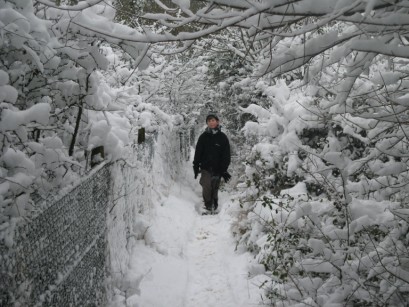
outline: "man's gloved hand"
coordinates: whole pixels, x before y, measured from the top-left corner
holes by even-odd
[[[224,172],[222,175],[223,178],[226,183],[231,179],[231,175],[227,172]]]
[[[200,171],[198,166],[193,166],[194,174],[194,178],[196,179],[197,178]]]

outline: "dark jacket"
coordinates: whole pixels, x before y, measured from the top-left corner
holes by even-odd
[[[207,128],[205,132],[201,134],[196,145],[195,155],[194,158],[193,165],[201,169],[209,171],[216,175],[220,175],[227,171],[231,159],[230,154],[230,147],[228,139],[226,135],[218,128],[217,133],[213,133],[211,129]]]

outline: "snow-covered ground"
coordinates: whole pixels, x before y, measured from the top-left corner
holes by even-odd
[[[201,216],[200,211],[202,206],[200,186],[198,180],[188,183],[175,183],[167,197],[161,197],[161,203],[154,207],[149,214],[149,220],[143,223],[146,229],[142,239],[138,240],[134,249],[131,262],[126,281],[129,290],[126,294],[127,298],[116,297],[116,305],[147,307],[179,306],[194,307],[206,306],[219,307],[258,306],[261,291],[258,287],[259,283],[249,278],[249,268],[254,261],[253,257],[248,253],[239,253],[235,251],[236,245],[230,230],[231,217],[228,213],[234,209],[226,192],[220,193],[220,214],[212,216]]]

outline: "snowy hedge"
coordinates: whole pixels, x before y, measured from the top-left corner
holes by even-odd
[[[123,60],[128,58],[128,62],[135,58],[145,61],[144,44],[126,43],[121,46],[128,51],[124,57],[117,47],[118,42],[111,38],[85,31],[74,27],[76,21],[88,22],[97,25],[113,25],[114,11],[105,4],[95,1],[86,6],[75,8],[80,10],[74,17],[65,9],[47,1],[0,1],[0,8],[0,48],[2,56],[0,63],[0,143],[1,147],[0,164],[0,207],[2,224],[12,217],[25,216],[25,211],[35,205],[28,196],[33,192],[44,197],[53,190],[64,188],[77,180],[89,169],[91,151],[96,147],[103,146],[106,160],[114,160],[126,155],[126,147],[131,145],[134,140],[135,131],[130,130],[135,120],[131,106],[137,105],[139,96],[135,93],[133,102],[127,101],[125,95],[133,86],[124,86],[117,80],[104,75],[103,70],[116,68],[122,66],[122,72],[126,70]],[[115,31],[125,33],[133,30],[128,27],[116,24]],[[129,76],[134,68],[130,68],[128,74]]]
[[[401,76],[392,77],[381,57],[371,68],[368,75],[359,79],[351,94],[354,98],[347,99],[342,115],[338,107],[325,108],[335,97],[328,95],[313,84],[304,85],[300,80],[289,81],[279,80],[272,86],[260,81],[253,85],[253,91],[261,90],[270,100],[270,106],[250,105],[242,111],[252,114],[257,121],[247,122],[243,129],[243,136],[258,140],[248,153],[242,167],[244,174],[239,181],[237,198],[242,208],[237,214],[234,232],[241,235],[237,239],[256,254],[258,260],[265,268],[266,301],[278,306],[322,306],[326,304],[361,305],[386,305],[403,306],[409,297],[409,268],[407,264],[409,240],[407,233],[409,225],[407,196],[408,160],[405,154],[408,128],[402,117],[408,110],[400,101],[405,101],[406,93]],[[379,88],[376,82],[381,74],[389,81],[385,88]],[[328,77],[321,80],[321,86],[334,80]],[[397,106],[385,103],[393,99]],[[395,67],[406,69],[398,63]],[[361,101],[365,96],[366,104]]]

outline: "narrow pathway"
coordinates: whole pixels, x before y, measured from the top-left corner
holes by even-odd
[[[246,306],[247,298],[245,294],[248,293],[247,284],[247,271],[243,259],[234,254],[234,248],[227,224],[225,220],[220,216],[204,216],[198,221],[194,240],[189,243],[187,251],[188,267],[188,282],[186,295],[185,306],[223,306],[225,307]]]
[[[220,198],[221,208],[219,215],[209,216],[202,216],[198,213],[201,202],[198,191],[193,191],[187,187],[175,186],[168,197],[152,212],[144,239],[138,241],[133,254],[130,268],[126,279],[132,290],[127,295],[125,306],[144,307],[244,307],[257,306],[259,298],[259,288],[248,280],[248,264],[252,261],[249,253],[236,254],[235,249],[235,243],[230,232],[230,217],[228,213],[229,201],[226,195],[222,193]]]

